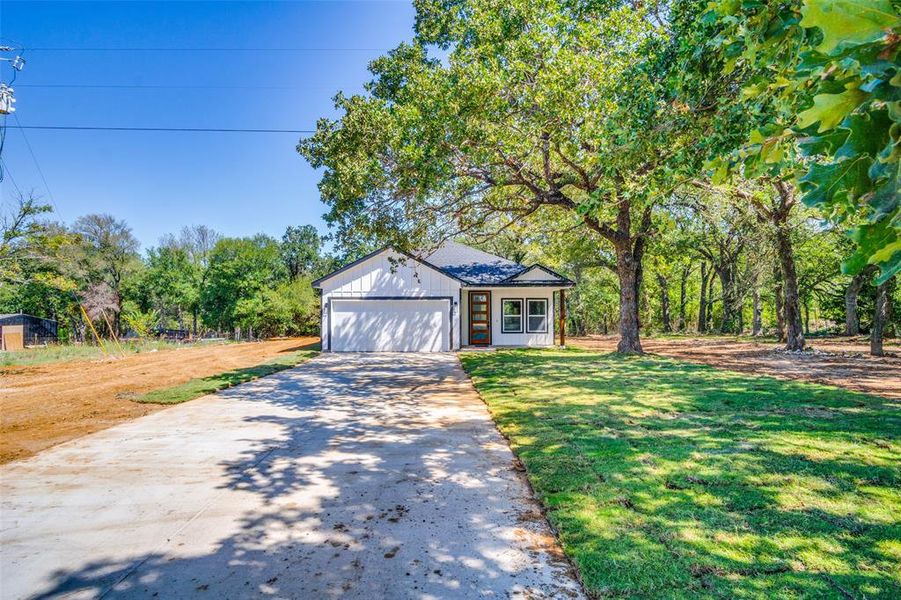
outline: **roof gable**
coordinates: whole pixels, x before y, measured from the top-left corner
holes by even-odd
[[[525,267],[520,264],[496,255],[454,242],[447,241],[427,256],[428,262],[443,271],[471,285],[487,285],[499,283],[521,272]]]
[[[403,266],[403,263],[410,261],[428,269],[443,277],[449,277],[462,283],[463,281],[424,260],[419,259],[412,255],[400,252],[389,246],[375,251],[347,264],[332,272],[319,278],[312,282],[312,287],[322,289],[322,284],[367,262],[380,257],[386,254],[394,254],[398,256],[397,263],[397,267]]]
[[[568,283],[570,280],[542,265],[538,264],[534,264],[524,269],[519,273],[507,280],[510,282],[559,282]]]
[[[556,285],[568,287],[573,285],[572,281],[539,264],[534,264],[528,267],[496,255],[454,242],[448,241],[422,258],[409,254],[399,252],[390,247],[380,249],[346,265],[329,274],[322,277],[313,282],[313,287],[321,288],[323,283],[349,270],[386,253],[395,253],[402,259],[407,259],[468,286],[503,286]]]

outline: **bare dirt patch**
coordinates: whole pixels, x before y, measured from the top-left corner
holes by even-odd
[[[317,342],[318,338],[306,337],[261,342],[207,346],[195,346],[131,355],[123,358],[8,367],[0,367],[0,464],[32,455],[48,447],[113,426],[118,423],[161,410],[164,406],[134,403],[129,399],[144,393],[180,384],[198,377],[206,377],[230,370],[252,366]]]
[[[870,356],[868,342],[861,338],[844,338],[814,339],[809,341],[810,352],[788,353],[780,351],[780,345],[774,342],[737,340],[728,338],[691,338],[659,339],[647,338],[641,341],[646,352],[730,370],[826,384],[894,399],[901,399],[901,345],[887,344],[885,350],[893,356],[879,357]],[[616,351],[617,338],[613,336],[591,336],[568,340],[574,346],[593,350]]]

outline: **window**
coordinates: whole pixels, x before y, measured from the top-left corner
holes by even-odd
[[[502,299],[502,333],[523,333],[523,303],[522,299]]]
[[[527,302],[527,332],[532,333],[547,333],[548,329],[547,299],[529,299]]]

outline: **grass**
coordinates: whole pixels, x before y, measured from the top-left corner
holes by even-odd
[[[53,344],[45,347],[26,348],[20,351],[0,352],[0,366],[24,366],[84,360],[97,360],[103,358],[103,354],[99,347],[91,345],[83,345]],[[183,344],[176,344],[166,341],[147,340],[139,341],[121,342],[122,351],[112,342],[108,342],[108,349],[112,354],[119,355],[123,354],[127,355],[186,346]]]
[[[318,349],[302,349],[254,366],[229,371],[203,378],[196,378],[182,384],[149,392],[132,399],[136,402],[158,404],[175,404],[180,403],[284,370],[291,368],[318,354]]]
[[[517,455],[590,594],[596,597],[711,598],[900,598],[901,588],[901,407],[887,400],[820,385],[744,375],[657,357],[633,357],[574,350],[516,350],[461,354],[463,364]]]

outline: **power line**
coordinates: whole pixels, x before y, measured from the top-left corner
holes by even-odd
[[[310,86],[286,85],[186,85],[161,84],[18,84],[16,88],[76,88],[119,89],[218,89],[232,89],[251,90],[255,89],[272,90],[291,90],[310,89]]]
[[[163,127],[117,127],[95,126],[61,126],[27,125],[10,126],[17,129],[53,130],[98,131],[130,131],[153,132],[213,132],[236,133],[277,133],[310,134],[315,133],[315,130],[277,129],[251,129],[229,128],[210,128],[188,127],[183,128]]]
[[[18,192],[19,196],[24,197],[23,193],[9,170],[8,166],[4,160],[0,157],[0,165],[2,165],[2,172],[9,178],[17,192]]]
[[[21,124],[16,113],[12,113],[18,126],[16,126],[20,131],[39,174],[46,190],[51,204],[53,207],[56,214],[59,215],[60,213],[54,199],[53,195],[46,178],[42,170],[31,145],[25,133],[24,128]]]
[[[269,48],[265,47],[210,47],[206,48],[192,47],[28,47],[23,50],[30,52],[38,51],[57,52],[194,52],[386,52],[391,48],[357,47],[273,47]]]

